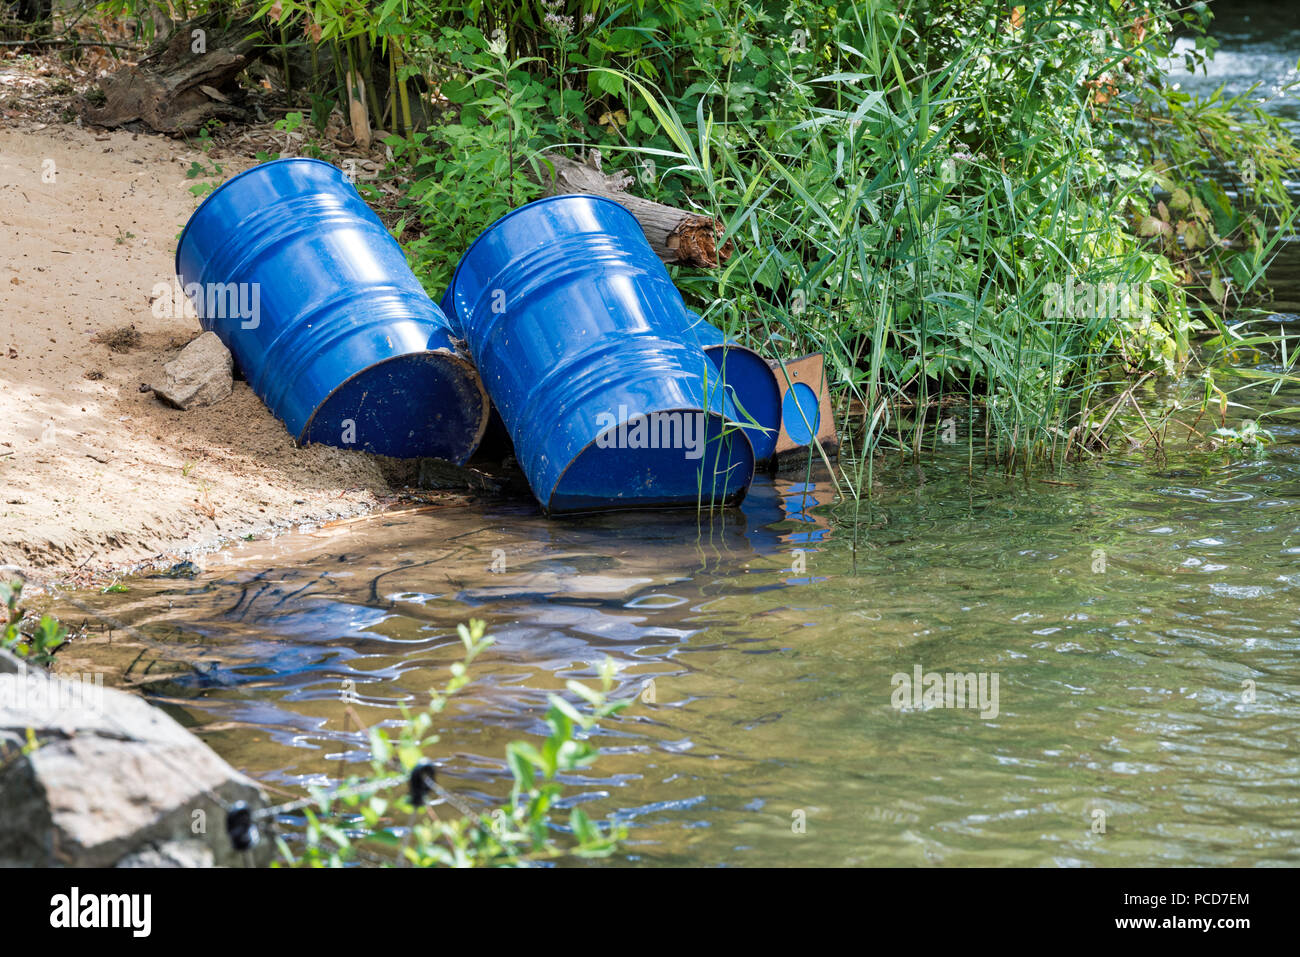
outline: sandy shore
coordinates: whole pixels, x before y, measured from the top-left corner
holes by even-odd
[[[161,367],[200,331],[195,321],[150,305],[155,286],[172,281],[175,238],[198,203],[185,172],[202,154],[168,138],[122,131],[97,135],[78,126],[0,119],[0,565],[15,565],[38,583],[105,575],[141,562],[197,553],[226,541],[372,510],[390,490],[376,460],[363,454],[318,446],[300,449],[244,382],[235,382],[234,394],[214,407],[184,412],[167,407],[139,386],[160,379]],[[130,324],[140,333],[137,346],[116,352],[99,337]],[[220,160],[226,177],[253,162],[226,157]]]

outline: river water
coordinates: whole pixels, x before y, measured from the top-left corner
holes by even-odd
[[[1192,42],[1185,38],[1176,41],[1169,79],[1188,92],[1207,97],[1221,87],[1226,98],[1253,91],[1255,96],[1268,100],[1267,109],[1282,118],[1292,130],[1300,131],[1300,100],[1289,87],[1300,79],[1300,21],[1292,4],[1285,2],[1226,2],[1220,0],[1212,4],[1215,14],[1210,34],[1221,44],[1204,72],[1191,73],[1186,71],[1180,61],[1184,52],[1192,48]]]
[[[1028,480],[969,465],[965,440],[916,466],[886,465],[872,503],[835,502],[822,473],[758,481],[743,509],[703,526],[692,515],[622,515],[548,522],[527,504],[417,510],[242,545],[195,579],[134,578],[125,593],[63,596],[52,609],[74,623],[96,614],[115,624],[68,649],[66,667],[103,669],[164,705],[236,766],[276,789],[331,782],[341,762],[365,760],[364,736],[345,726],[346,697],[366,722],[397,721],[401,704],[419,706],[461,653],[455,625],[483,617],[497,642],[474,666],[475,679],[439,718],[441,781],[470,801],[499,802],[510,787],[503,756],[507,741],[544,734],[545,698],[571,678],[590,681],[607,655],[617,666],[618,694],[638,697],[633,707],[592,736],[604,753],[596,766],[568,778],[566,802],[628,821],[632,838],[617,862],[648,864],[1246,865],[1300,862],[1296,793],[1300,756],[1300,416],[1272,418],[1275,446],[1238,458],[1173,444],[1163,459],[1138,450]],[[1300,36],[1264,16],[1225,27],[1217,75],[1183,84],[1274,82],[1294,67]],[[950,707],[896,690],[917,674],[973,674],[986,692],[981,707]],[[1300,406],[1300,390],[1289,387],[1254,408]],[[1143,401],[1154,410],[1170,393],[1148,390]]]
[[[569,796],[633,824],[629,860],[659,863],[1238,864],[1300,860],[1294,797],[1300,759],[1300,419],[1273,420],[1278,444],[1256,458],[1174,450],[1163,463],[1141,453],[1068,469],[1045,482],[968,471],[965,449],[880,474],[883,489],[872,506],[833,505],[822,481],[760,481],[741,512],[706,528],[689,516],[639,514],[549,522],[524,505],[416,511],[249,544],[228,554],[229,567],[194,580],[134,579],[128,593],[84,596],[63,614],[76,621],[91,607],[123,626],[78,645],[75,655],[139,683],[237,766],[282,789],[329,781],[340,758],[364,759],[363,737],[345,730],[343,698],[355,692],[364,721],[395,720],[400,703],[419,704],[461,652],[454,625],[481,616],[498,642],[475,666],[476,678],[441,719],[443,782],[472,798],[501,798],[509,784],[502,758],[507,740],[542,733],[545,696],[571,678],[590,680],[606,655],[618,665],[618,691],[639,701],[594,737],[606,753],[595,767],[570,780]],[[894,707],[895,678],[915,671],[985,675],[994,708]]]

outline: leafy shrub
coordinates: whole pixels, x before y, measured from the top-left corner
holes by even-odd
[[[4,604],[6,612],[3,635],[0,639],[0,647],[34,664],[47,665],[52,662],[56,651],[67,639],[68,632],[57,620],[48,615],[42,615],[30,633],[25,633],[19,628],[25,616],[19,605],[23,584],[21,580],[14,580],[8,583],[0,582],[0,599]]]
[[[413,772],[430,773],[423,751],[439,739],[429,732],[435,716],[443,711],[450,696],[469,682],[469,664],[492,643],[481,620],[457,628],[465,649],[464,659],[452,665],[452,675],[443,690],[431,692],[431,706],[417,713],[406,712],[395,740],[382,727],[370,730],[371,766],[368,776],[347,778],[334,792],[316,791],[315,809],[307,811],[301,850],[295,852],[284,838],[278,839],[282,856],[289,866],[339,866],[356,862],[426,866],[514,866],[566,857],[604,857],[614,852],[627,832],[617,821],[602,827],[577,806],[568,815],[569,838],[563,844],[556,839],[553,813],[563,792],[558,775],[592,764],[599,753],[579,736],[593,729],[597,721],[616,714],[631,703],[607,698],[613,683],[613,665],[606,659],[600,691],[571,680],[567,689],[586,706],[584,711],[559,695],[550,695],[546,720],[551,732],[539,747],[522,741],[509,744],[506,759],[514,780],[509,804],[479,814],[428,777],[430,784],[459,814],[444,820],[429,807],[415,808],[408,793],[392,800],[381,793],[387,788],[406,781]]]

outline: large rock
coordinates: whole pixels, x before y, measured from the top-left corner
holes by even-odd
[[[248,863],[246,854],[233,850],[225,833],[225,807],[242,800],[254,808],[265,806],[265,798],[254,782],[239,773],[170,717],[138,697],[93,683],[54,677],[40,669],[21,667],[16,674],[0,674],[0,866],[112,866],[120,862],[135,866],[181,862],[236,866]],[[254,864],[266,863],[273,850],[265,837],[251,853]],[[38,746],[23,754],[31,729]]]
[[[0,674],[18,674],[23,672],[27,667],[25,662],[15,654],[7,650],[0,649]]]
[[[185,346],[174,360],[164,366],[165,382],[152,387],[155,394],[166,403],[182,409],[215,404],[230,395],[232,390],[233,361],[230,353],[215,333],[205,332]]]
[[[206,868],[215,866],[215,859],[211,848],[199,841],[174,842],[168,841],[157,845],[153,845],[119,860],[115,867],[122,868]]]

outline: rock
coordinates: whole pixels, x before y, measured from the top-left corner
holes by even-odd
[[[119,868],[209,868],[216,865],[212,850],[200,841],[190,841],[170,841],[146,848],[121,859],[115,866]]]
[[[153,386],[154,394],[168,404],[183,409],[216,404],[232,393],[233,360],[230,353],[214,332],[205,332],[183,348],[176,358],[164,366],[165,383]]]
[[[26,663],[14,653],[0,648],[0,675],[9,674],[20,674],[24,672],[26,668]]]
[[[174,564],[165,570],[157,572],[148,577],[154,578],[179,579],[194,579],[204,570],[192,561],[184,560]]]
[[[240,800],[256,810],[267,803],[257,784],[240,774],[172,718],[139,697],[91,682],[55,677],[36,667],[14,674],[0,674],[0,858],[0,866],[112,866],[121,861],[169,861],[235,866],[247,864],[246,854],[234,851],[225,832],[225,808]],[[250,853],[254,863],[266,863],[273,851],[270,840],[264,839]],[[39,746],[22,754],[30,728]]]

